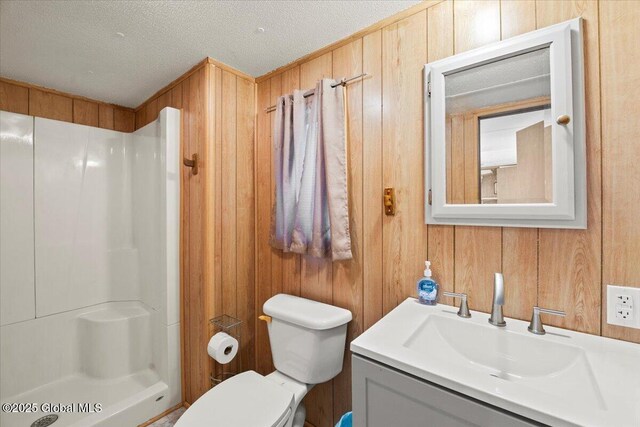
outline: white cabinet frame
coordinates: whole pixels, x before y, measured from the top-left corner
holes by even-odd
[[[424,69],[425,131],[425,208],[427,224],[442,224],[585,229],[587,224],[586,151],[582,22],[581,17],[427,64]],[[550,68],[552,131],[552,157],[553,203],[494,204],[447,204],[446,198],[445,75],[543,48],[550,47]],[[556,124],[555,118],[566,113],[571,119],[567,125]]]

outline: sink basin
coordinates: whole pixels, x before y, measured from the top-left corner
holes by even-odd
[[[446,305],[424,306],[409,298],[351,343],[351,351],[415,376],[539,422],[556,426],[640,426],[640,369],[640,345],[600,337],[547,326],[547,334],[542,337],[527,332],[528,322],[507,318],[507,326],[501,329],[487,323],[488,314],[473,311],[470,320],[456,316],[457,309]]]
[[[571,345],[543,340],[532,334],[525,335],[489,325],[477,324],[453,317],[434,314],[422,322],[403,345],[408,348],[434,360],[439,359],[442,363],[457,364],[506,381],[513,381],[542,393],[562,398],[568,394],[578,394],[584,404],[596,405],[602,409],[606,409],[599,387],[595,379],[584,349]],[[555,384],[550,386],[551,377]]]

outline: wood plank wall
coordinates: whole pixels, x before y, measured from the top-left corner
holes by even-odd
[[[193,153],[199,153],[201,171],[195,177],[189,168],[183,167],[182,184],[182,242],[182,335],[184,396],[186,403],[192,403],[210,388],[210,375],[221,370],[206,353],[207,343],[214,331],[208,320],[223,313],[242,320],[240,357],[229,368],[238,369],[241,358],[242,369],[253,369],[255,365],[254,333],[255,329],[254,279],[255,251],[254,131],[255,113],[255,84],[253,80],[210,59],[206,59],[148,100],[136,109],[136,128],[140,128],[156,118],[160,110],[167,106],[182,109],[182,156],[190,158]]]
[[[106,103],[26,83],[3,78],[0,77],[0,110],[86,125],[125,132],[132,132],[134,128],[134,113],[133,109]]]
[[[506,315],[527,320],[534,305],[565,310],[567,318],[545,318],[546,323],[584,332],[640,342],[640,332],[606,325],[603,305],[607,282],[640,287],[640,226],[637,220],[640,197],[635,184],[640,178],[636,165],[640,158],[640,145],[629,142],[640,138],[640,125],[627,114],[639,108],[638,70],[629,63],[640,63],[634,41],[640,38],[640,3],[634,1],[546,0],[525,0],[445,1],[403,14],[379,27],[350,38],[335,48],[327,48],[257,79],[256,216],[256,311],[258,315],[266,299],[280,291],[300,295],[350,309],[355,317],[349,326],[348,341],[354,338],[408,296],[413,296],[415,283],[427,258],[433,260],[432,269],[442,289],[469,293],[472,309],[490,311],[493,272],[504,272],[507,292]],[[450,226],[426,226],[423,222],[423,149],[422,64],[579,16],[585,19],[585,50],[589,203],[588,230],[567,230]],[[350,208],[354,261],[334,263],[281,253],[268,247],[273,188],[271,152],[271,130],[273,115],[265,113],[265,108],[275,103],[277,96],[299,89],[310,89],[320,77],[344,77],[366,72],[373,77],[348,86]],[[305,400],[308,422],[318,427],[332,426],[350,406],[350,367],[347,350],[344,371],[331,382],[315,387]],[[256,331],[256,369],[265,375],[272,370],[266,326],[259,322]],[[382,189],[394,186],[398,204],[396,217],[383,216]]]

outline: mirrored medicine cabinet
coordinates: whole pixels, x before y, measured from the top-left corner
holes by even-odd
[[[425,187],[426,223],[431,224],[448,224],[555,228],[586,228],[586,158],[582,21],[578,18],[437,61],[425,65]]]

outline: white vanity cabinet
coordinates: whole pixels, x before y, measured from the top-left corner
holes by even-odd
[[[352,388],[353,422],[354,427],[461,427],[466,426],[499,427],[543,426],[543,425],[497,408],[439,386],[396,370],[387,366],[353,354],[352,359]]]

